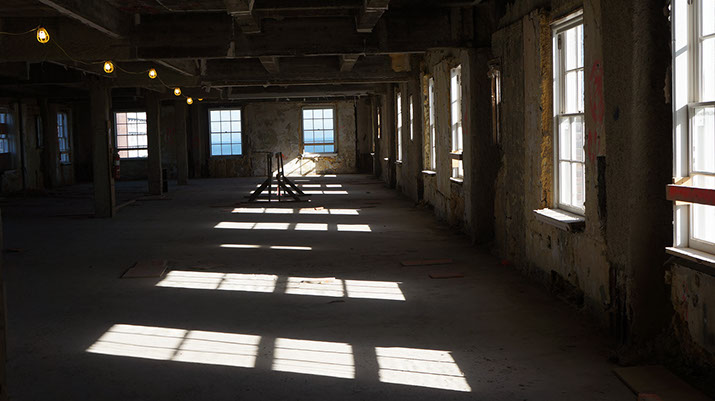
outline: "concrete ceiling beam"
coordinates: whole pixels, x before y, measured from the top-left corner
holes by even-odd
[[[99,31],[112,38],[118,39],[126,36],[131,25],[131,16],[122,12],[107,1],[87,0],[37,0],[41,3],[52,8],[65,17],[71,18]]]
[[[389,0],[364,0],[363,8],[362,9],[356,20],[356,31],[362,33],[371,33],[377,22],[382,16],[385,11],[387,11],[389,4]]]

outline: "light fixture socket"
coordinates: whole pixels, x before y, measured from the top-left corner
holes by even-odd
[[[186,102],[189,105],[193,104],[193,99],[191,97],[187,97]]]
[[[39,26],[36,31],[36,35],[37,39],[38,42],[44,44],[48,42],[50,38],[50,36],[48,32],[44,27],[40,26]]]
[[[180,88],[178,87],[177,86],[174,90],[174,95],[176,96],[180,96],[181,94],[182,93]]]
[[[103,69],[105,73],[110,74],[114,71],[114,66],[112,62],[108,60],[109,61],[105,61],[104,64]]]
[[[148,75],[150,79],[154,79],[158,76],[157,71],[153,68],[152,68],[148,71]]]

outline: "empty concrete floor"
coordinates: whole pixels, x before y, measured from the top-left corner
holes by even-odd
[[[312,203],[236,205],[261,179],[193,180],[189,186],[171,189],[167,200],[137,202],[122,209],[114,219],[93,219],[82,215],[91,205],[90,199],[37,199],[4,203],[5,247],[22,249],[5,255],[9,318],[9,387],[12,400],[200,400],[470,399],[477,400],[634,400],[634,396],[612,375],[606,340],[578,313],[491,256],[476,251],[465,238],[436,223],[430,212],[417,208],[369,176],[296,178],[307,190],[328,192],[312,196]],[[120,279],[120,274],[135,262],[166,258],[171,272],[161,279]],[[400,267],[401,259],[454,258],[452,266]],[[465,278],[436,280],[427,277],[431,272],[460,272]],[[141,183],[120,183],[130,191]]]

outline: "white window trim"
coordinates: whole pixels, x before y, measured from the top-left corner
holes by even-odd
[[[434,78],[430,77],[428,80],[428,96],[429,118],[430,120],[429,127],[430,145],[429,143],[430,151],[430,166],[432,170],[436,170],[437,165],[436,154],[436,135],[434,101]]]
[[[702,80],[700,30],[700,8],[703,2],[699,0],[674,0],[671,6],[673,65],[672,83],[673,91],[673,182],[691,179],[693,175],[692,156],[692,126],[691,121],[694,116],[694,108],[715,105],[715,101],[700,101],[700,93]],[[672,253],[682,257],[676,250],[680,249],[688,251],[695,257],[700,254],[715,255],[715,243],[704,241],[693,237],[693,221],[692,204],[675,201],[673,212],[674,229],[673,234],[673,247],[668,249]],[[696,175],[713,175],[699,172]],[[699,258],[703,261],[708,258]]]
[[[449,90],[450,100],[450,109],[449,113],[450,117],[451,141],[450,167],[452,171],[451,178],[464,179],[464,172],[462,154],[463,156],[464,138],[463,115],[463,108],[462,71],[461,65],[458,65],[450,70]],[[456,91],[457,90],[456,100],[452,98],[452,79],[455,75],[457,79]],[[458,117],[457,121],[453,121],[452,110],[452,106],[454,102],[458,103]],[[457,167],[454,167],[454,160],[457,160]],[[458,154],[461,157],[453,157]]]
[[[137,110],[120,110],[114,111],[113,115],[114,119],[114,131],[115,147],[117,152],[131,150],[144,150],[144,148],[120,148],[118,143],[119,133],[117,121],[117,114],[124,113],[146,113],[146,110],[135,109]],[[121,160],[143,160],[148,158],[148,123],[147,126],[147,144],[146,148],[147,152],[147,156],[133,157],[122,157]]]
[[[309,105],[301,107],[301,113],[300,140],[302,152],[302,156],[310,158],[336,156],[338,153],[338,124],[337,107],[333,104],[318,104],[316,105]],[[333,140],[332,144],[334,148],[334,152],[305,152],[305,134],[303,126],[304,122],[303,114],[303,110],[323,110],[325,109],[331,109],[333,112]],[[323,145],[329,145],[329,143],[323,143]],[[308,144],[309,147],[315,144]]]
[[[210,158],[231,158],[240,157],[244,156],[244,148],[243,150],[244,142],[243,133],[244,129],[243,124],[244,120],[243,115],[243,107],[215,107],[207,110],[208,116],[208,120],[209,150],[208,148]],[[226,154],[216,155],[212,154],[211,131],[211,111],[235,111],[237,110],[240,114],[240,131],[239,133],[241,140],[240,144],[241,148],[241,154]],[[232,141],[229,145],[233,145]],[[222,142],[219,146],[223,146]],[[302,114],[301,116],[301,122],[302,120]],[[302,135],[302,129],[301,132]]]
[[[395,96],[396,102],[396,135],[397,157],[397,161],[398,163],[402,162],[403,156],[403,152],[402,145],[403,147],[402,134],[403,123],[402,112],[402,98],[401,91],[398,89]]]
[[[558,49],[558,36],[565,31],[583,24],[583,10],[579,10],[554,22],[552,26],[553,68],[553,150],[553,181],[554,207],[580,216],[585,216],[586,188],[584,179],[584,207],[580,208],[567,204],[561,203],[560,193],[559,166],[560,162],[559,145],[559,128],[560,130],[559,118],[563,116],[581,116],[584,121],[583,133],[585,146],[585,109],[583,113],[562,113],[563,99],[565,99],[564,86],[565,74],[563,74],[564,66],[560,49]],[[585,159],[583,165],[585,176],[586,166]],[[582,50],[585,54],[585,45]]]

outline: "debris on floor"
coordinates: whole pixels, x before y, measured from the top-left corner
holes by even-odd
[[[136,263],[122,275],[122,278],[143,278],[162,277],[166,270],[168,264],[166,260],[154,260],[150,261],[140,261]]]
[[[451,272],[434,272],[429,274],[429,277],[433,279],[443,279],[458,278],[462,278],[465,276],[461,273]]]
[[[443,259],[430,259],[410,260],[402,261],[400,262],[402,266],[422,266],[437,265],[450,264],[454,262],[451,258],[445,258]]]
[[[312,279],[302,280],[301,283],[312,284],[327,284],[332,283],[335,281],[335,277],[330,277],[326,278],[316,278]]]
[[[635,367],[614,368],[614,374],[620,379],[637,395],[639,400],[648,401],[678,401],[682,400],[695,401],[709,401],[710,399],[686,383],[663,366],[635,366]]]

